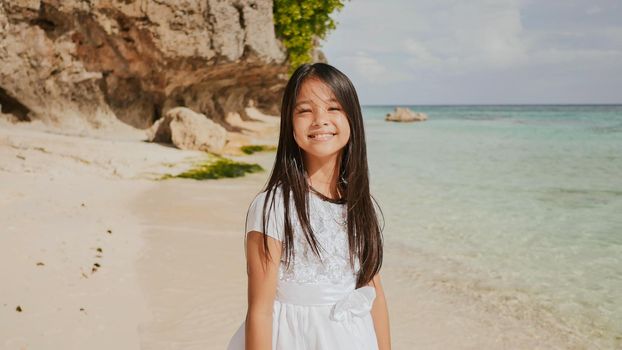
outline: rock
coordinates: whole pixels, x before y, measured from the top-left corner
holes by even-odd
[[[189,150],[197,150],[209,152],[219,152],[224,146],[226,141],[227,133],[223,127],[215,123],[203,114],[197,113],[188,108],[182,107],[177,107],[170,110],[150,128],[149,140],[153,142],[173,143],[177,148]]]
[[[385,120],[387,121],[402,122],[426,121],[428,118],[427,114],[419,112],[415,112],[407,108],[396,107],[392,113],[387,113]]]
[[[229,130],[236,130],[225,122],[226,113],[238,113],[243,116],[249,100],[255,100],[257,109],[278,113],[278,104],[287,79],[287,57],[285,48],[275,37],[271,0],[201,0],[169,1],[153,0],[131,1],[66,0],[60,1],[13,0],[0,3],[0,104],[10,106],[16,118],[21,121],[41,120],[47,124],[62,126],[76,119],[96,129],[119,121],[144,130],[169,109],[183,105],[208,116]]]

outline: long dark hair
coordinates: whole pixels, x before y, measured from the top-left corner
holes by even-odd
[[[330,65],[322,63],[302,65],[296,69],[286,85],[281,107],[280,135],[275,162],[268,182],[263,191],[267,192],[263,208],[264,224],[264,233],[267,227],[268,210],[273,209],[277,188],[280,187],[284,203],[283,249],[286,265],[290,264],[294,255],[293,229],[290,220],[290,191],[293,196],[294,208],[301,224],[304,236],[312,251],[321,259],[319,245],[310,224],[308,208],[309,187],[305,175],[302,153],[293,136],[293,112],[300,87],[308,79],[312,78],[320,80],[330,88],[346,114],[350,128],[350,138],[342,150],[339,162],[339,178],[337,186],[347,206],[347,227],[350,265],[354,268],[354,256],[358,257],[360,268],[357,277],[357,288],[368,284],[379,271],[383,261],[383,244],[382,231],[374,205],[382,212],[370,193],[364,128],[361,110],[354,86],[346,75]],[[267,238],[264,234],[264,251],[269,256]]]

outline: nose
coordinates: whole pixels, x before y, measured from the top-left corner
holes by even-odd
[[[318,108],[314,114],[313,123],[315,125],[328,125],[328,120],[327,111],[323,109],[319,108]]]

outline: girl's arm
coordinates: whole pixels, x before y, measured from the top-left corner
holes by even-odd
[[[376,274],[372,280],[368,285],[375,287],[376,293],[376,297],[372,305],[371,313],[378,343],[379,350],[391,350],[390,330],[388,310],[383,288],[380,279],[380,274]]]
[[[279,265],[282,246],[280,241],[276,240],[271,237],[267,237],[269,250],[272,258],[269,260],[264,251],[263,242],[263,233],[255,231],[250,231],[247,236],[247,263],[248,285],[248,307],[245,326],[245,350],[272,350],[272,317],[277,286]]]

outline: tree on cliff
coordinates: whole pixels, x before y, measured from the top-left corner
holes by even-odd
[[[282,41],[288,52],[290,67],[290,73],[300,65],[311,61],[311,52],[314,47],[313,41],[315,37],[324,39],[330,30],[336,29],[336,25],[334,21],[330,16],[333,11],[342,9],[344,5],[342,0],[274,0],[273,10],[275,27],[275,31],[277,35]]]

